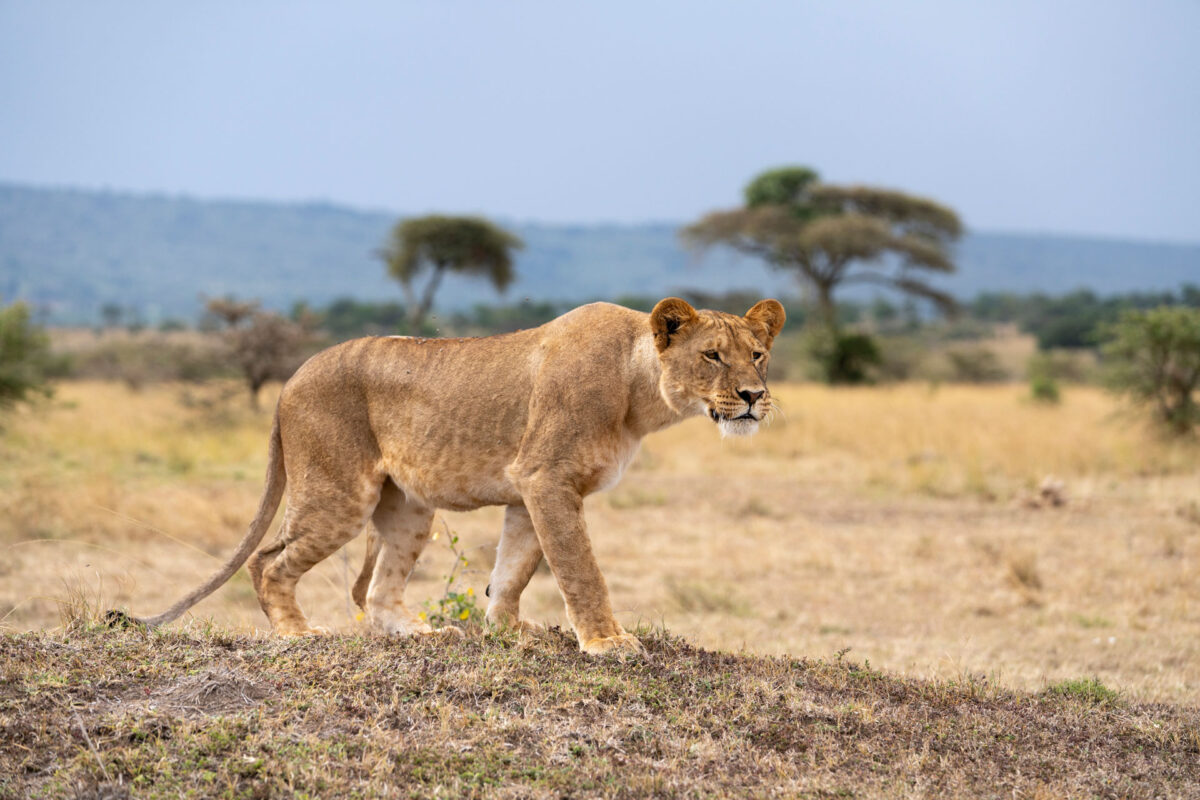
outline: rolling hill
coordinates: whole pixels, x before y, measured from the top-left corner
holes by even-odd
[[[326,203],[270,203],[33,187],[0,183],[0,298],[29,300],[53,323],[92,322],[106,302],[135,308],[148,323],[171,317],[194,319],[202,296],[258,297],[269,307],[284,309],[300,299],[319,306],[340,295],[364,300],[399,299],[399,291],[373,254],[398,214],[347,208]],[[698,261],[679,245],[674,222],[637,225],[557,225],[503,222],[527,242],[517,262],[518,279],[503,300],[546,299],[581,301],[632,294],[665,295],[689,286],[715,292],[742,287],[766,294],[792,294],[797,290],[791,279],[759,263],[727,253],[716,253]],[[1084,286],[1102,294],[1136,290],[1173,289],[1186,282],[1200,282],[1200,244],[1172,244],[1035,234],[971,232],[958,246],[959,273],[944,286],[964,298],[985,290],[1060,293]],[[442,308],[463,308],[499,300],[486,284],[450,278],[437,296]]]

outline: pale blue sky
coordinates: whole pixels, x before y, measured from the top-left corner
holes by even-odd
[[[972,228],[1200,241],[1200,3],[1196,2],[605,2],[197,2],[0,1],[0,181],[242,198],[320,200],[401,212],[479,212],[507,219],[564,222],[688,220],[707,210],[737,203],[744,182],[762,168],[785,163],[810,163],[830,181],[871,183],[908,189],[954,205]]]

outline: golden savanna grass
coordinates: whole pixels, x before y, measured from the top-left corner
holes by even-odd
[[[1134,699],[1197,704],[1200,691],[1200,449],[1159,439],[1099,390],[1069,386],[1057,407],[1031,403],[1024,388],[908,385],[848,390],[798,384],[773,387],[782,408],[770,426],[750,440],[723,439],[703,418],[650,437],[618,488],[587,500],[591,534],[622,622],[660,624],[704,646],[823,657],[851,647],[853,657],[915,676],[986,675],[1016,688],[1037,689],[1064,679],[1094,676]],[[271,413],[251,411],[231,385],[159,386],[136,392],[111,383],[67,383],[48,404],[7,417],[0,439],[0,615],[9,631],[58,625],[60,603],[156,612],[208,575],[242,535],[260,493]],[[301,581],[301,600],[315,623],[350,632],[361,625],[347,597],[362,553],[362,536]],[[481,596],[502,522],[500,509],[443,516],[468,549],[467,583]],[[247,631],[266,627],[248,579],[244,572],[196,609],[194,618]],[[439,595],[451,558],[439,539],[426,553],[408,590],[413,605]],[[525,594],[524,611],[534,619],[563,624],[562,606],[550,574],[542,569]]]

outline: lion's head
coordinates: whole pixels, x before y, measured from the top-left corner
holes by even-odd
[[[723,434],[748,435],[755,433],[759,423],[771,410],[772,402],[766,379],[772,342],[783,326],[786,316],[782,305],[774,299],[761,300],[742,317],[717,311],[698,311],[681,298],[667,298],[657,304],[649,317],[662,370],[660,389],[668,405],[678,413],[705,413],[718,425]]]

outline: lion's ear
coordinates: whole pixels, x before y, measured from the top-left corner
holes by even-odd
[[[781,303],[774,299],[764,299],[753,306],[745,315],[746,321],[755,329],[764,345],[770,348],[774,339],[783,327],[786,319],[786,313]]]
[[[654,336],[656,347],[660,352],[665,350],[669,345],[672,337],[685,329],[697,320],[698,316],[694,308],[684,300],[674,297],[661,300],[650,313],[650,325]]]

